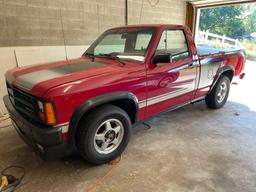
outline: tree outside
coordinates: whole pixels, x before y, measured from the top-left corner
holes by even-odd
[[[205,8],[200,10],[200,15],[199,30],[204,31],[208,31],[212,33],[220,35],[224,35],[231,38],[239,40],[247,51],[247,57],[256,59],[256,3],[249,4],[244,4],[238,5],[226,6],[211,8]]]

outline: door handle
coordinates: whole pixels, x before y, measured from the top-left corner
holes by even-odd
[[[198,65],[198,63],[194,61],[190,63],[189,62],[187,66],[189,67],[187,68],[197,67]]]
[[[189,69],[190,68],[194,66],[194,62],[192,62],[188,64]]]

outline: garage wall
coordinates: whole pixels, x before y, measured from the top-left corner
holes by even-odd
[[[149,23],[157,23],[178,24],[184,24],[185,22],[186,10],[186,5],[185,0],[128,0],[129,4],[129,15],[128,19],[129,24],[135,24],[142,23],[140,24]]]
[[[4,74],[8,69],[37,63],[41,63],[72,58],[79,57],[99,34],[108,28],[125,25],[125,0],[0,0],[0,94],[1,98],[6,94],[6,90],[4,78]],[[183,0],[128,0],[128,24],[148,23],[166,23],[185,24],[186,4]],[[6,112],[1,99],[0,104],[0,114]],[[66,49],[64,44],[67,45]]]

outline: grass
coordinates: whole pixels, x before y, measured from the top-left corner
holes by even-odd
[[[246,51],[246,55],[247,59],[256,60],[256,41],[251,41],[245,40],[241,42],[244,47],[245,51]]]

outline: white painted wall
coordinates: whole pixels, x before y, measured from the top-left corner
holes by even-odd
[[[66,52],[64,46],[30,46],[28,47],[0,47],[0,99],[1,97],[0,104],[0,114],[6,113],[6,110],[2,101],[3,96],[7,94],[4,74],[8,70],[15,67],[20,67],[29,65],[34,64],[38,64],[56,61],[65,60],[67,54],[67,58],[70,59],[80,57],[86,50],[89,46],[66,46]]]

